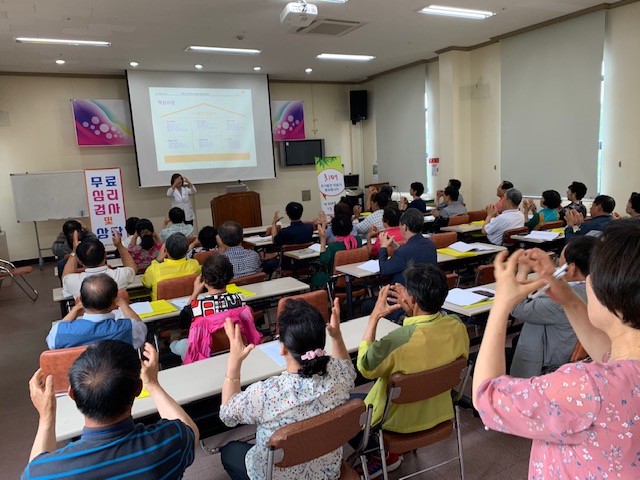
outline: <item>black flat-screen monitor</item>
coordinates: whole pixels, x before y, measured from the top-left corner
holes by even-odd
[[[345,187],[346,188],[355,188],[359,186],[359,174],[347,174],[349,175],[344,175]]]
[[[281,166],[294,166],[315,165],[315,157],[324,157],[324,139],[309,139],[307,140],[285,141],[280,142],[280,160]]]

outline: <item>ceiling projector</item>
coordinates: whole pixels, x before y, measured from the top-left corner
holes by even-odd
[[[286,5],[280,16],[281,23],[287,25],[295,27],[305,27],[310,25],[316,17],[318,13],[317,6],[315,5],[304,2],[291,2]]]

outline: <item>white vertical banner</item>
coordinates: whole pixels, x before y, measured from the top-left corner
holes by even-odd
[[[90,216],[91,228],[98,238],[106,245],[113,245],[113,239],[111,231],[114,227],[123,236],[126,219],[121,173],[120,168],[110,168],[108,169],[85,169],[85,182]]]
[[[345,189],[344,176],[341,157],[337,156],[331,157],[315,157],[316,168],[318,179],[319,190],[321,195],[321,207],[323,212],[328,215],[333,215],[334,211],[334,207],[340,200],[341,195]]]

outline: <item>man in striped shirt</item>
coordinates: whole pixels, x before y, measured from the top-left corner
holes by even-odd
[[[68,392],[85,418],[85,425],[81,438],[56,451],[55,419],[56,403],[52,376],[47,377],[40,368],[29,382],[31,399],[39,414],[39,425],[28,464],[21,479],[49,478],[74,479],[134,478],[139,479],[179,479],[194,459],[194,447],[199,438],[199,431],[192,419],[164,390],[158,382],[158,354],[149,343],[145,343],[142,363],[131,345],[115,340],[105,340],[89,347],[74,363],[69,372],[70,387]],[[141,393],[143,386],[156,404],[161,420],[153,425],[135,424],[131,415],[134,398]]]

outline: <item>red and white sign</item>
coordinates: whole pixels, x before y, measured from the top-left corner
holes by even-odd
[[[113,245],[112,229],[117,229],[122,237],[124,236],[126,219],[121,173],[120,168],[112,168],[108,169],[85,169],[85,182],[92,230],[105,245]]]
[[[433,158],[428,158],[428,163],[431,168],[431,176],[436,177],[434,176],[438,176],[439,170],[439,157],[431,157]]]

